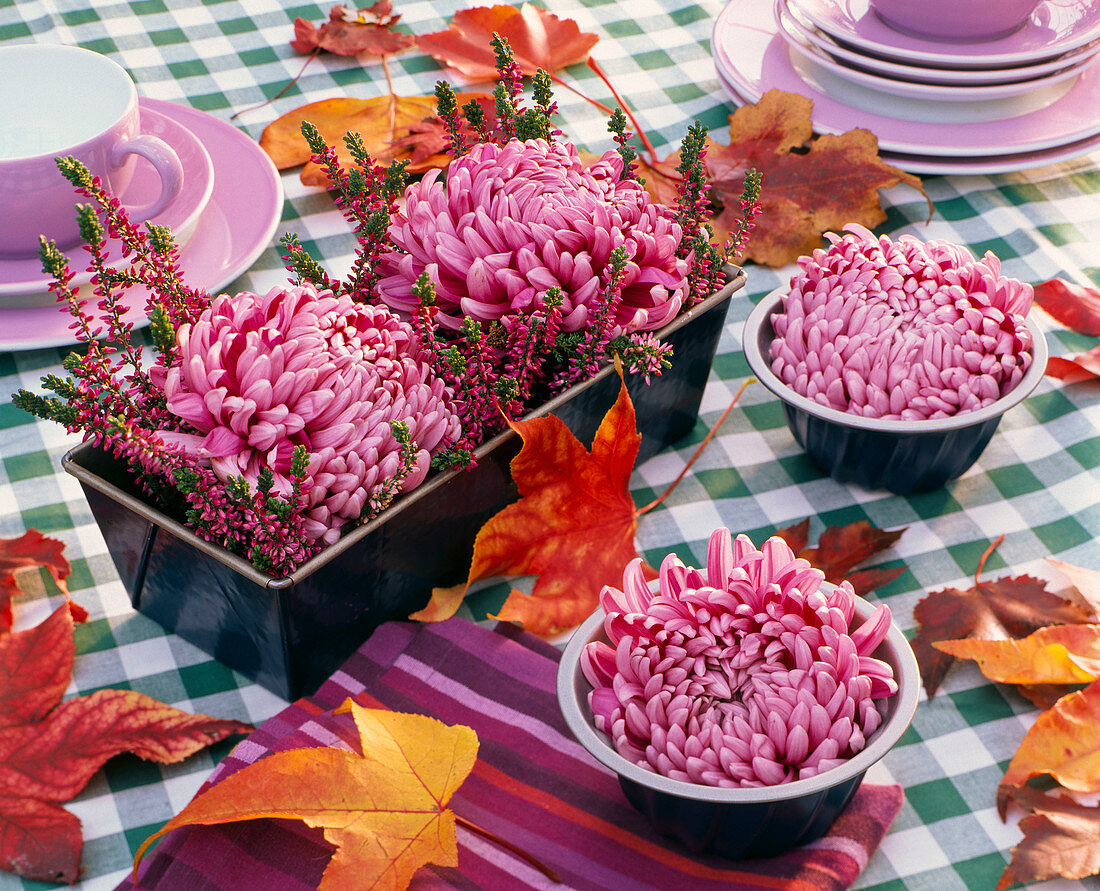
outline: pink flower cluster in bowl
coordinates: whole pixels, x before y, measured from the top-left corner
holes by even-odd
[[[304,445],[310,454],[304,487],[308,501],[303,523],[308,536],[330,545],[347,522],[357,520],[375,489],[402,470],[401,448],[390,422],[404,421],[417,448],[413,469],[402,480],[401,491],[411,490],[427,476],[432,451],[458,440],[461,431],[450,393],[432,371],[412,329],[384,308],[358,303],[308,285],[275,288],[262,296],[248,292],[218,296],[193,324],[183,324],[177,335],[181,363],[168,369],[157,366],[169,410],[197,433],[163,431],[159,438],[208,463],[220,480],[242,475],[253,487],[262,468],[272,469],[275,493],[285,496],[292,491],[291,462],[294,446]]]
[[[656,330],[674,319],[688,294],[688,260],[677,257],[683,234],[673,209],[654,203],[636,179],[622,179],[623,161],[617,152],[609,151],[596,163],[587,167],[571,143],[514,139],[503,145],[482,142],[453,160],[446,171],[432,171],[406,189],[403,207],[393,216],[389,234],[397,249],[384,256],[378,295],[391,308],[408,318],[420,307],[412,287],[425,271],[434,285],[439,324],[456,331],[466,316],[486,323],[540,307],[550,287],[562,289],[561,329],[568,332],[583,330],[597,301],[610,255],[616,247],[625,247],[628,257],[616,319],[619,333]]]
[[[721,528],[710,535],[706,571],[686,567],[674,554],[664,558],[655,590],[645,579],[640,560],[631,562],[624,574],[622,590],[607,586],[601,593],[606,641],[592,640],[581,650],[580,667],[593,689],[588,697],[596,728],[607,734],[619,755],[646,770],[684,782],[723,787],[775,786],[815,777],[855,757],[883,721],[876,702],[898,691],[892,666],[872,655],[892,627],[889,609],[883,604],[854,628],[856,598],[849,583],[823,587],[824,574],[794,554],[780,538],[771,538],[758,550],[747,537]]]
[[[1032,363],[1033,337],[1025,321],[1033,296],[1032,286],[1001,275],[999,260],[990,252],[978,260],[964,247],[941,241],[921,242],[911,236],[877,238],[861,225],[849,224],[841,237],[829,232],[830,247],[801,258],[779,311],[771,316],[775,335],[768,352],[773,373],[789,388],[823,406],[867,418],[911,420],[941,419],[987,407],[1017,386]]]

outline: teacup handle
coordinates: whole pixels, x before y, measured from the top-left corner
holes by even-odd
[[[177,154],[166,142],[155,136],[144,134],[135,137],[117,146],[112,153],[111,162],[116,167],[123,163],[127,154],[137,154],[147,159],[153,166],[160,177],[161,189],[159,196],[152,204],[131,210],[130,215],[131,222],[140,223],[158,215],[178,197],[182,189],[184,176],[182,165]]]

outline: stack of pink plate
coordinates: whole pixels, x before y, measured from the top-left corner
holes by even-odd
[[[869,0],[731,0],[716,21],[711,45],[719,78],[737,104],[755,103],[770,88],[801,94],[813,100],[813,125],[818,133],[839,133],[863,127],[876,134],[883,159],[907,171],[928,174],[999,173],[1063,161],[1100,148],[1100,3],[1095,0],[1042,0],[1021,28],[999,39],[970,43],[915,37],[887,25],[870,7]]]

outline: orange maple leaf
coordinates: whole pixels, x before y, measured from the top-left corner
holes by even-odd
[[[713,223],[717,238],[722,241],[741,216],[740,200],[746,172],[754,168],[762,173],[761,211],[743,256],[767,266],[783,266],[821,246],[822,233],[855,222],[871,228],[885,220],[877,190],[905,183],[924,193],[920,179],[880,160],[877,139],[869,130],[855,129],[843,134],[814,137],[811,119],[812,101],[800,95],[770,89],[755,105],[740,107],[730,117],[729,146],[709,142],[706,160],[712,197],[724,207]]]
[[[300,130],[304,120],[314,124],[327,144],[335,146],[342,167],[348,169],[355,164],[343,141],[347,132],[359,133],[367,150],[375,161],[382,164],[404,160],[410,161],[406,172],[415,173],[448,166],[452,156],[443,152],[437,137],[439,130],[435,96],[400,97],[387,94],[369,99],[333,98],[306,104],[283,115],[267,126],[261,135],[260,144],[279,170],[304,164],[300,177],[305,185],[327,185],[327,178],[320,166],[310,161],[311,152]],[[492,96],[482,93],[459,93],[457,97],[460,104],[475,100],[484,107],[492,107]],[[423,142],[438,148],[430,154],[420,150]]]
[[[427,609],[410,617],[435,622],[453,614],[470,584],[477,580],[506,575],[538,575],[531,596],[513,589],[497,618],[522,622],[527,630],[546,636],[574,626],[595,608],[602,585],[621,582],[623,569],[637,554],[633,541],[638,521],[628,485],[641,438],[636,428],[634,408],[624,384],[616,401],[599,426],[589,453],[559,418],[552,415],[509,423],[524,442],[510,469],[522,498],[488,520],[475,539],[473,560],[466,585],[435,591]]]
[[[550,74],[569,65],[584,62],[599,39],[596,34],[582,31],[577,23],[569,19],[562,19],[528,2],[518,8],[502,5],[461,10],[456,12],[448,29],[418,37],[418,46],[442,63],[458,71],[471,80],[497,80],[496,58],[490,42],[495,33],[506,39],[512,50],[516,63],[523,74],[531,76],[540,68]]]
[[[1017,684],[1077,684],[1090,682],[1100,677],[1100,625],[1090,624],[1048,625],[1021,639],[966,639],[935,641],[934,647],[955,657],[975,660],[984,675],[995,682]]]
[[[478,738],[471,728],[460,725],[450,726],[426,716],[368,709],[348,700],[339,711],[351,711],[359,734],[360,753],[331,747],[300,749],[273,753],[247,766],[198,794],[181,812],[142,844],[134,859],[135,885],[138,867],[146,851],[159,837],[183,825],[214,825],[268,817],[294,819],[323,830],[325,839],[337,848],[322,877],[320,889],[405,888],[416,871],[426,863],[456,867],[458,860],[454,813],[445,806],[477,762]]]
[[[73,617],[66,603],[35,628],[0,637],[0,827],[0,867],[29,878],[51,882],[75,882],[79,875],[82,842],[80,820],[59,805],[77,795],[107,759],[126,751],[162,763],[174,763],[232,734],[251,731],[248,724],[186,713],[134,691],[106,689],[58,703],[70,679],[73,657]]]
[[[1066,695],[1041,715],[1029,729],[1013,757],[997,791],[997,806],[1002,819],[1015,791],[1024,785],[1031,777],[1048,774],[1064,787],[1077,792],[1100,792],[1100,681],[1093,681],[1087,688]]]
[[[633,542],[638,518],[661,503],[677,485],[727,417],[752,379],[744,381],[726,410],[704,438],[679,475],[658,498],[636,509],[628,486],[641,439],[636,427],[635,411],[625,384],[598,428],[590,453],[555,415],[508,423],[523,439],[523,446],[510,467],[521,498],[488,520],[475,539],[472,564],[467,581],[453,587],[434,589],[426,607],[409,618],[432,623],[454,616],[472,582],[501,575],[537,575],[532,595],[512,589],[499,614],[490,618],[520,622],[533,633],[549,637],[577,625],[595,609],[604,584],[620,585],[626,565],[638,555]],[[657,577],[652,567],[642,564],[648,578]],[[622,380],[621,366],[616,360],[616,368]]]

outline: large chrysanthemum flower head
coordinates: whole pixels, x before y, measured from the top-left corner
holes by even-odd
[[[772,317],[776,337],[769,348],[772,369],[791,389],[825,406],[864,417],[911,420],[944,418],[990,405],[1018,384],[1032,361],[1032,335],[1024,321],[1033,299],[1033,286],[1002,275],[999,259],[989,251],[979,260],[965,247],[937,240],[922,242],[911,236],[877,238],[863,226],[849,224],[843,236],[827,233],[831,245],[801,259],[779,313]]]
[[[710,538],[706,572],[685,566],[674,554],[664,559],[656,587],[645,581],[640,558],[627,566],[621,590],[607,585],[601,593],[607,640],[589,643],[581,655],[582,670],[593,687],[589,700],[597,729],[607,733],[620,755],[645,768],[679,780],[725,787],[773,785],[816,775],[853,757],[882,722],[874,701],[897,691],[890,666],[871,656],[890,628],[890,611],[883,605],[857,629],[850,628],[855,613],[853,588],[846,582],[823,592],[823,574],[793,553],[783,540],[772,537],[758,550],[744,534],[732,540],[728,529],[717,529]]]
[[[420,275],[426,272],[435,287],[439,324],[458,330],[465,315],[481,321],[494,321],[511,314],[527,313],[542,303],[549,288],[561,288],[564,331],[582,330],[601,288],[604,269],[614,248],[625,247],[628,258],[616,320],[620,332],[656,330],[677,315],[687,293],[688,262],[676,256],[684,235],[671,210],[653,203],[645,190],[633,179],[621,180],[622,158],[613,150],[587,168],[572,144],[537,140],[483,143],[451,162],[446,171],[432,171],[407,188],[402,209],[393,218],[389,232],[398,250],[384,257],[378,294],[388,306],[407,316],[419,305],[411,290]]]
[[[415,487],[427,474],[432,450],[458,440],[460,429],[449,391],[431,371],[411,329],[385,308],[368,306],[306,286],[273,289],[263,296],[248,292],[218,296],[193,324],[182,325],[177,335],[181,362],[167,371],[163,383],[168,409],[197,433],[164,433],[161,437],[209,463],[220,479],[241,475],[253,485],[263,467],[273,471],[276,493],[288,494],[293,487],[289,476],[294,446],[303,445],[310,454],[305,484],[307,533],[327,544],[338,538],[340,526],[359,517],[372,491],[402,468],[401,448],[389,422],[404,421],[418,450],[413,471],[402,481],[403,492]]]

